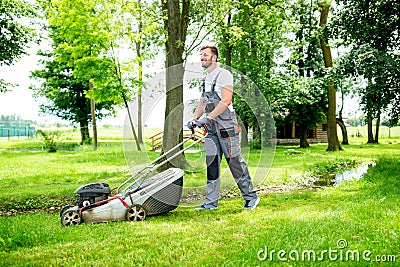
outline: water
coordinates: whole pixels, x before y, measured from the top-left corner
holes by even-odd
[[[359,166],[336,174],[330,174],[320,177],[316,182],[315,180],[314,185],[319,186],[330,186],[337,185],[345,181],[352,180],[357,180],[361,179],[363,175],[367,172],[369,168],[375,165],[375,163],[364,163]]]

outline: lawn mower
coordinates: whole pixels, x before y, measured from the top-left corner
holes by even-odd
[[[164,153],[159,157],[147,165],[135,172],[131,177],[115,188],[111,189],[107,183],[99,182],[89,183],[78,188],[75,192],[78,196],[77,205],[66,205],[60,209],[61,224],[64,226],[77,225],[83,222],[90,222],[94,223],[125,220],[130,221],[143,221],[147,216],[167,213],[178,207],[182,193],[184,171],[179,168],[170,168],[155,175],[155,171],[163,165],[185,151],[204,140],[206,133],[200,138],[195,138],[194,129],[193,128],[190,136],[182,142]],[[191,139],[195,141],[181,150],[183,145]],[[179,149],[175,154],[171,153]]]

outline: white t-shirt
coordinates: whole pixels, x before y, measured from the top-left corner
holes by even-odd
[[[222,93],[221,95],[222,87],[229,86],[233,86],[233,76],[228,70],[218,67],[216,69],[206,75],[205,80],[205,92],[210,92],[212,89],[212,85],[215,78],[218,75],[215,87],[215,91],[222,100]],[[231,103],[228,107],[230,111],[233,111],[233,104]]]

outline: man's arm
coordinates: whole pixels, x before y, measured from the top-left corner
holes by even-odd
[[[203,115],[205,108],[204,106],[202,97],[201,97],[198,102],[196,108],[193,118],[193,119],[197,120]]]
[[[221,100],[217,105],[213,111],[208,115],[208,118],[212,120],[213,119],[224,112],[232,102],[233,91],[233,87],[232,85],[229,85],[222,87],[221,92],[222,99]]]

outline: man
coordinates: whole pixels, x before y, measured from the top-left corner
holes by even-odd
[[[201,61],[202,67],[208,72],[205,78],[202,82],[202,97],[197,105],[193,120],[188,123],[189,129],[200,125],[207,128],[208,134],[205,140],[207,171],[207,176],[206,195],[204,203],[195,210],[212,210],[217,209],[219,196],[220,184],[220,163],[222,158],[222,154],[224,154],[232,174],[245,201],[244,209],[255,209],[260,200],[257,196],[253,186],[246,162],[241,155],[240,141],[239,136],[240,131],[232,102],[233,88],[233,76],[228,70],[220,68],[217,64],[218,54],[218,49],[214,46],[205,46],[201,48]],[[206,116],[200,119],[205,112]]]

